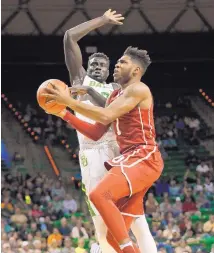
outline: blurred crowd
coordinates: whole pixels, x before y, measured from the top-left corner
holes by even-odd
[[[145,208],[151,228],[152,233],[158,245],[158,247],[161,253],[168,252],[174,252],[178,253],[183,252],[209,252],[209,248],[214,242],[214,199],[213,168],[208,171],[210,172],[203,173],[199,173],[195,183],[188,183],[184,175],[183,182],[178,182],[173,176],[169,181],[165,180],[159,180],[153,188],[153,192],[148,193],[148,197],[145,203]],[[196,169],[200,166],[199,164]]]
[[[16,118],[18,119],[26,133],[30,136],[33,141],[38,144],[59,146],[63,148],[66,148],[68,152],[71,159],[78,163],[78,158],[79,148],[76,131],[68,123],[57,117],[46,113],[37,105],[28,103],[24,103],[17,101],[13,101],[13,105],[15,108]]]
[[[172,116],[167,116],[157,117],[155,120],[157,139],[159,145],[162,149],[167,150],[178,150],[179,140],[182,139],[186,141],[189,145],[198,145],[199,143],[198,135],[197,134],[200,129],[200,121],[198,118],[190,117],[192,118],[179,116],[175,114]]]
[[[79,211],[79,206],[76,200],[70,194],[66,194],[65,190],[60,181],[48,178],[45,174],[41,175],[39,174],[34,177],[29,175],[23,176],[18,173],[15,177],[8,173],[2,178],[1,194],[2,194],[1,210],[2,220],[1,218],[2,237],[1,244],[2,248],[2,252],[7,253],[30,252],[39,253],[43,252],[56,253],[61,252],[65,253],[80,252],[85,252],[84,247],[89,248],[91,244],[95,243],[95,233],[91,221],[88,221]]]
[[[53,117],[52,115],[48,115],[43,112],[40,110],[36,110],[32,105],[28,104],[26,106],[22,105],[19,101],[17,104],[18,111],[22,113],[24,121],[28,123],[28,124],[36,134],[40,137],[40,141],[51,144],[57,144],[59,143],[61,139],[63,139],[67,138],[68,132],[70,129],[69,125],[67,124],[59,118]]]
[[[196,114],[187,109],[189,105],[188,100],[179,102],[181,104],[177,104],[175,109],[171,103],[164,104],[165,109],[173,113],[166,113],[155,118],[158,145],[165,160],[171,159],[170,155],[172,150],[178,151],[184,147],[188,150],[184,159],[185,171],[181,177],[175,176],[176,170],[172,175],[162,176],[160,180],[153,186],[152,191],[148,194],[148,198],[145,203],[145,208],[151,228],[152,233],[158,245],[160,253],[179,252],[210,252],[214,252],[214,232],[214,162],[213,157],[200,156],[195,152],[194,147],[200,146],[200,138],[208,133],[209,129],[206,126]],[[178,109],[184,108],[183,111]]]
[[[38,174],[34,177],[30,175],[23,176],[18,173],[15,177],[8,173],[2,179],[1,193],[2,195],[1,210],[2,216],[1,222],[2,236],[1,246],[4,253],[24,253],[28,252],[35,253],[50,252],[48,253],[72,252],[76,253],[85,252],[89,252],[92,245],[97,244],[94,228],[91,220],[86,213],[81,213],[79,209],[80,205],[72,196],[71,194],[67,194],[60,181],[49,178],[44,174]],[[189,181],[185,173],[182,183],[173,177],[161,178],[152,188],[149,192],[144,203],[147,219],[156,242],[160,253],[183,252],[210,252],[211,245],[214,244],[214,183],[213,185],[214,173],[212,163],[199,160],[196,155],[187,156],[186,161],[187,165],[194,158],[196,181]]]

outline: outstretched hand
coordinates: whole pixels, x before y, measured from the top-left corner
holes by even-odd
[[[104,18],[106,19],[107,23],[117,25],[123,25],[123,23],[124,17],[120,14],[116,14],[116,11],[113,11],[110,9],[106,11],[103,15]]]

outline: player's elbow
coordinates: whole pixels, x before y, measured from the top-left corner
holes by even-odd
[[[102,117],[101,123],[106,126],[110,124],[110,120],[109,119],[104,117],[103,119]]]
[[[93,138],[90,139],[93,139],[94,141],[98,141],[107,131],[109,127],[109,125],[107,125],[107,126],[101,123],[96,122],[98,123],[95,124],[95,128],[92,133],[92,131],[90,131],[90,135],[91,134]]]
[[[64,42],[69,41],[70,42],[74,41],[72,42],[76,41],[76,36],[72,30],[70,29],[71,30],[67,30],[65,33],[64,38]]]
[[[93,140],[94,141],[98,141],[102,136],[103,135],[97,134],[93,136],[91,136],[92,141]]]
[[[113,122],[112,118],[112,114],[108,112],[102,115],[102,117],[101,121],[103,121],[101,123],[106,126],[107,125],[111,124]]]

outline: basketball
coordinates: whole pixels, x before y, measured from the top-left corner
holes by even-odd
[[[48,80],[47,80],[40,85],[37,91],[37,99],[39,106],[47,112],[51,114],[56,114],[60,112],[61,111],[66,108],[66,106],[58,104],[54,101],[51,102],[47,104],[45,104],[51,100],[46,97],[41,95],[41,94],[46,93],[45,88],[53,88],[53,84],[56,86],[60,87],[64,87],[64,89],[68,86],[63,82],[59,80],[55,79],[50,79]]]

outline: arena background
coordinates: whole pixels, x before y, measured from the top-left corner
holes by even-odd
[[[165,168],[163,178],[169,180],[173,175],[182,184],[186,170],[191,170],[198,176],[195,170],[197,163],[191,168],[185,159],[189,150],[194,149],[198,157],[208,163],[210,168],[209,178],[213,183],[213,174],[212,167],[214,151],[213,131],[214,127],[214,87],[213,80],[214,58],[214,0],[118,0],[45,0],[2,0],[2,150],[2,174],[7,176],[8,171],[14,175],[19,171],[24,174],[36,175],[36,173],[44,174],[55,180],[59,177],[66,191],[72,194],[79,204],[79,212],[88,212],[83,200],[83,194],[79,189],[81,185],[80,181],[81,177],[78,164],[78,144],[75,131],[67,128],[65,124],[59,122],[59,127],[50,127],[39,121],[44,118],[46,122],[47,117],[37,105],[36,92],[39,85],[46,79],[55,78],[69,82],[67,69],[64,63],[63,42],[63,36],[66,30],[78,24],[103,14],[109,8],[115,9],[118,13],[122,13],[126,18],[123,26],[107,26],[93,32],[81,40],[79,44],[81,48],[85,67],[90,54],[96,52],[103,52],[108,55],[111,60],[111,74],[115,63],[127,46],[131,45],[148,50],[153,62],[151,66],[143,79],[151,88],[154,95],[156,105],[155,116],[159,118],[165,116],[171,117],[177,115],[183,118],[188,117],[200,120],[200,128],[189,133],[184,137],[179,135],[174,137],[176,144],[175,150],[166,148]],[[212,243],[207,244],[200,240],[199,247],[210,253]],[[154,185],[152,192],[159,197],[159,204],[163,199],[157,193]],[[192,143],[187,140],[192,138],[198,140]],[[209,197],[213,201],[214,190]],[[27,117],[30,110],[32,118]],[[207,234],[213,235],[214,229]],[[209,215],[213,213],[213,211],[206,211]],[[210,203],[209,210],[214,207]],[[110,74],[109,81],[113,80]],[[152,214],[148,219],[152,220]]]

